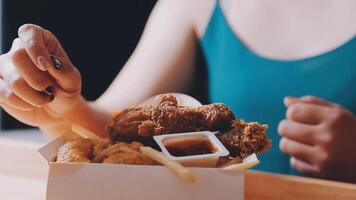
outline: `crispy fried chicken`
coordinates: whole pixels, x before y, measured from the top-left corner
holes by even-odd
[[[122,142],[120,143],[113,144],[105,142],[96,143],[90,139],[84,138],[79,138],[72,140],[68,141],[63,145],[59,149],[57,156],[56,162],[62,163],[71,162],[86,162],[101,163],[124,164],[147,165],[152,165],[157,163],[140,152],[140,148],[142,144],[137,142],[127,143]]]
[[[268,127],[267,125],[262,125],[256,122],[252,122],[248,123],[244,121],[240,120],[233,120],[232,125],[233,128],[229,131],[223,132],[217,135],[219,139],[229,151],[232,157],[238,156],[243,158],[253,153],[260,153],[266,150],[271,148],[271,140],[267,138],[266,131]]]
[[[59,148],[57,155],[57,162],[90,162],[89,158],[93,148],[93,142],[89,139],[81,138],[79,138],[74,140],[66,142],[64,145]]]
[[[138,141],[146,145],[155,146],[152,136],[157,135],[196,131],[220,131],[218,137],[224,145],[228,148],[231,156],[237,156],[244,157],[254,152],[259,153],[271,147],[271,141],[267,138],[266,133],[267,125],[261,125],[256,122],[247,123],[240,120],[236,120],[234,115],[230,108],[223,104],[217,104],[203,105],[199,107],[178,106],[176,98],[172,95],[161,95],[159,101],[159,105],[143,106],[138,106],[126,109],[116,115],[106,127],[112,141],[115,142],[127,142]]]
[[[112,141],[123,141],[127,142],[136,141],[145,142],[156,135],[185,132],[207,130],[213,131],[224,130],[230,126],[231,122],[235,117],[232,111],[225,104],[215,104],[205,105],[195,108],[184,106],[178,106],[176,98],[172,95],[161,95],[160,98],[159,105],[155,106],[138,106],[126,109],[116,115],[107,126],[107,131],[110,136]]]

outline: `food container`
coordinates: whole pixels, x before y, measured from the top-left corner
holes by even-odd
[[[219,158],[225,156],[229,155],[229,152],[224,146],[218,139],[215,135],[216,133],[208,131],[200,131],[198,132],[193,132],[174,134],[154,136],[154,139],[168,159],[179,162],[184,166],[193,167],[215,167]]]
[[[214,168],[201,168],[195,167],[189,168],[196,177],[197,181],[193,183],[184,182],[167,168],[163,166],[152,166],[91,163],[58,163],[54,162],[59,147],[64,144],[63,138],[57,138],[38,150],[47,161],[49,166],[49,171],[47,185],[46,200],[76,200],[80,199],[91,200],[105,199],[106,200],[155,200],[159,199],[166,200],[182,200],[186,199],[193,200],[214,200],[218,199],[231,200],[242,200],[244,197],[244,176],[245,172],[237,169],[241,169],[247,166],[251,167],[253,163],[257,163],[257,159],[253,154],[250,160],[244,159],[242,164],[237,164],[233,170]]]

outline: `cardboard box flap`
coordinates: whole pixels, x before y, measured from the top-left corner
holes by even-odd
[[[160,199],[180,200],[185,199],[196,199],[213,200],[218,199],[233,200],[242,200],[244,195],[244,172],[239,169],[246,169],[255,165],[259,162],[255,154],[253,154],[247,157],[232,170],[225,170],[218,168],[190,168],[198,180],[193,184],[189,184],[181,180],[170,170],[163,166],[150,166],[109,164],[85,163],[59,163],[53,162],[56,156],[58,150],[66,141],[62,138],[57,138],[40,149],[39,152],[45,158],[49,164],[49,170],[46,200],[76,200],[82,198],[89,200],[103,199],[110,200],[124,199],[128,200],[137,199],[153,200]]]
[[[52,161],[56,158],[57,152],[60,146],[62,146],[65,142],[63,138],[62,137],[58,137],[46,145],[40,148],[38,151],[48,162]]]
[[[244,193],[244,172],[240,171],[234,171],[234,176],[227,173],[219,173],[219,169],[213,168],[193,168],[191,169],[197,178],[197,182],[193,183],[184,182],[168,169],[162,166],[151,166],[108,164],[100,164],[90,163],[92,164],[80,163],[69,164],[63,163],[50,163],[50,169],[47,194],[47,200],[76,200],[80,199],[91,200],[96,200],[100,199],[109,200],[186,200],[215,200],[219,199],[226,200],[242,200]]]

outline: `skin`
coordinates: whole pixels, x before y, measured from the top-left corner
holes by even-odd
[[[107,137],[104,127],[114,112],[139,103],[156,94],[171,92],[183,92],[189,87],[194,71],[196,48],[199,39],[203,36],[215,4],[214,0],[177,1],[160,0],[152,12],[137,48],[111,85],[100,98],[93,102],[86,101],[81,95],[81,76],[54,35],[40,26],[30,24],[22,25],[10,51],[0,56],[0,100],[2,108],[20,121],[39,128],[52,137],[60,135],[74,123],[82,126],[102,137]],[[257,54],[270,58],[286,60],[301,59],[329,51],[346,42],[356,34],[356,28],[354,21],[356,4],[355,0],[319,0],[311,1],[303,0],[296,2],[279,0],[267,3],[257,0],[246,1],[238,0],[226,0],[220,2],[225,16],[232,29],[245,45]],[[356,162],[351,159],[350,152],[356,152],[356,146],[349,143],[356,138],[349,130],[355,130],[355,115],[338,105],[313,97],[303,97],[301,98],[286,98],[285,103],[288,108],[286,119],[280,123],[279,133],[283,136],[280,147],[282,151],[292,156],[290,165],[306,175],[349,181],[355,180],[356,173],[349,169],[356,167]],[[63,63],[62,69],[56,69],[49,57],[50,53],[56,55]],[[53,94],[42,92],[51,85],[55,89]],[[336,166],[347,166],[344,170]]]
[[[279,145],[282,152],[288,153],[291,157],[290,163],[292,167],[307,175],[344,181],[356,182],[356,175],[354,171],[356,165],[356,161],[353,156],[353,152],[355,152],[355,146],[356,136],[355,132],[356,128],[356,117],[353,113],[338,105],[313,96],[305,96],[300,98],[292,97],[285,97],[284,102],[287,108],[286,117],[279,125],[278,130],[282,138]]]

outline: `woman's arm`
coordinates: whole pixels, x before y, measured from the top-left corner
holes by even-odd
[[[94,104],[110,112],[124,108],[128,106],[136,104],[153,95],[166,92],[171,92],[184,91],[189,84],[193,74],[196,42],[193,25],[190,14],[184,6],[184,1],[178,1],[164,0],[158,2],[151,14],[141,39],[136,49],[122,70],[108,89]]]
[[[122,70],[110,86],[101,97],[94,102],[88,102],[81,98],[78,103],[72,111],[66,114],[66,121],[40,126],[43,131],[55,135],[60,135],[62,130],[67,130],[72,123],[78,124],[96,133],[101,136],[106,136],[105,129],[105,125],[111,117],[111,113],[132,105],[137,104],[147,98],[156,94],[168,92],[178,92],[183,91],[188,87],[193,74],[196,44],[196,39],[190,14],[184,6],[186,3],[179,1],[163,0],[158,2],[151,14],[141,39],[134,52]]]

